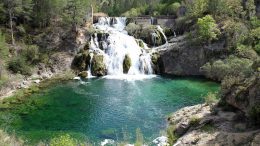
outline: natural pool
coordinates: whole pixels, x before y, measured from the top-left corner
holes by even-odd
[[[167,124],[166,119],[167,115],[183,107],[197,104],[203,102],[203,97],[209,92],[215,92],[219,90],[219,84],[204,79],[192,78],[172,78],[174,79],[159,77],[136,81],[130,81],[107,79],[98,78],[85,80],[84,82],[74,81],[70,81],[63,83],[53,85],[49,88],[31,95],[21,102],[12,102],[11,109],[7,108],[1,109],[0,114],[0,120],[1,128],[9,131],[13,131],[24,138],[30,143],[36,143],[41,140],[44,141],[63,133],[68,133],[79,139],[87,137],[90,142],[98,144],[105,139],[112,139],[122,141],[127,138],[128,141],[133,142],[135,139],[136,128],[140,128],[144,136],[145,140],[150,142],[157,137],[160,136],[160,132],[164,130]]]

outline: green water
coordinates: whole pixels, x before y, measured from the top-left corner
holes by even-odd
[[[219,84],[202,79],[186,78],[178,78],[172,79],[158,77],[139,81],[131,81],[100,79],[89,79],[84,82],[72,81],[60,84],[54,85],[45,90],[27,97],[25,101],[17,103],[12,103],[14,108],[10,109],[0,110],[1,126],[9,131],[13,131],[30,142],[44,141],[62,133],[69,133],[77,138],[82,138],[86,137],[93,143],[99,143],[105,139],[123,140],[126,134],[128,140],[132,142],[135,140],[135,132],[137,128],[141,129],[146,141],[151,141],[160,135],[160,132],[165,129],[167,123],[166,118],[169,114],[183,107],[197,104],[203,102],[203,96],[210,92],[216,92],[219,88]]]

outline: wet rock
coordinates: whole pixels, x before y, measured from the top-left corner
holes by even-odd
[[[168,145],[168,138],[164,136],[160,136],[162,137],[159,137],[153,140],[152,142],[158,146],[164,146]]]
[[[39,84],[41,82],[38,78],[37,80],[34,80],[34,83]]]
[[[105,56],[96,54],[93,56],[93,59],[91,65],[92,68],[91,69],[92,75],[97,76],[105,76],[107,73],[106,64],[105,66],[104,57]]]
[[[126,28],[127,32],[128,30],[129,35],[134,36],[135,38],[143,40],[144,42],[150,46],[159,46],[164,44],[168,41],[166,40],[165,40],[163,32],[160,31],[157,26],[151,25],[150,25],[143,27],[140,26],[132,23],[130,23]]]
[[[90,65],[91,56],[88,50],[85,51],[81,51],[79,54],[78,53],[75,57],[72,63],[72,68],[76,70],[82,71],[87,70],[89,65]]]
[[[78,76],[82,78],[87,78],[88,76],[88,72],[87,71],[83,71],[78,74]]]
[[[123,62],[123,71],[126,75],[127,74],[132,64],[131,59],[129,55],[125,55],[125,58]]]
[[[73,80],[81,80],[81,78],[79,77],[74,77]]]

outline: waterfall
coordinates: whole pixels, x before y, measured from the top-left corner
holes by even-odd
[[[91,37],[90,46],[90,52],[92,52],[92,55],[96,53],[104,56],[104,63],[106,67],[107,71],[107,77],[123,78],[140,77],[148,77],[148,75],[152,75],[153,71],[151,57],[152,49],[148,48],[146,44],[139,45],[140,40],[136,40],[135,38],[129,35],[125,29],[126,25],[126,17],[100,17],[97,23],[93,25],[95,32]],[[127,56],[129,58],[127,64],[130,65],[126,73],[124,69],[124,62]],[[158,26],[159,31],[163,30]],[[91,73],[90,69],[88,73]]]

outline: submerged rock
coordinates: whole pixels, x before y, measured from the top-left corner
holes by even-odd
[[[96,54],[93,56],[93,59],[91,65],[91,71],[92,75],[97,76],[105,76],[107,73],[106,64],[105,66],[104,57],[105,56]]]
[[[132,65],[130,56],[129,55],[125,55],[125,58],[123,62],[123,71],[126,75],[127,74],[131,66]]]

